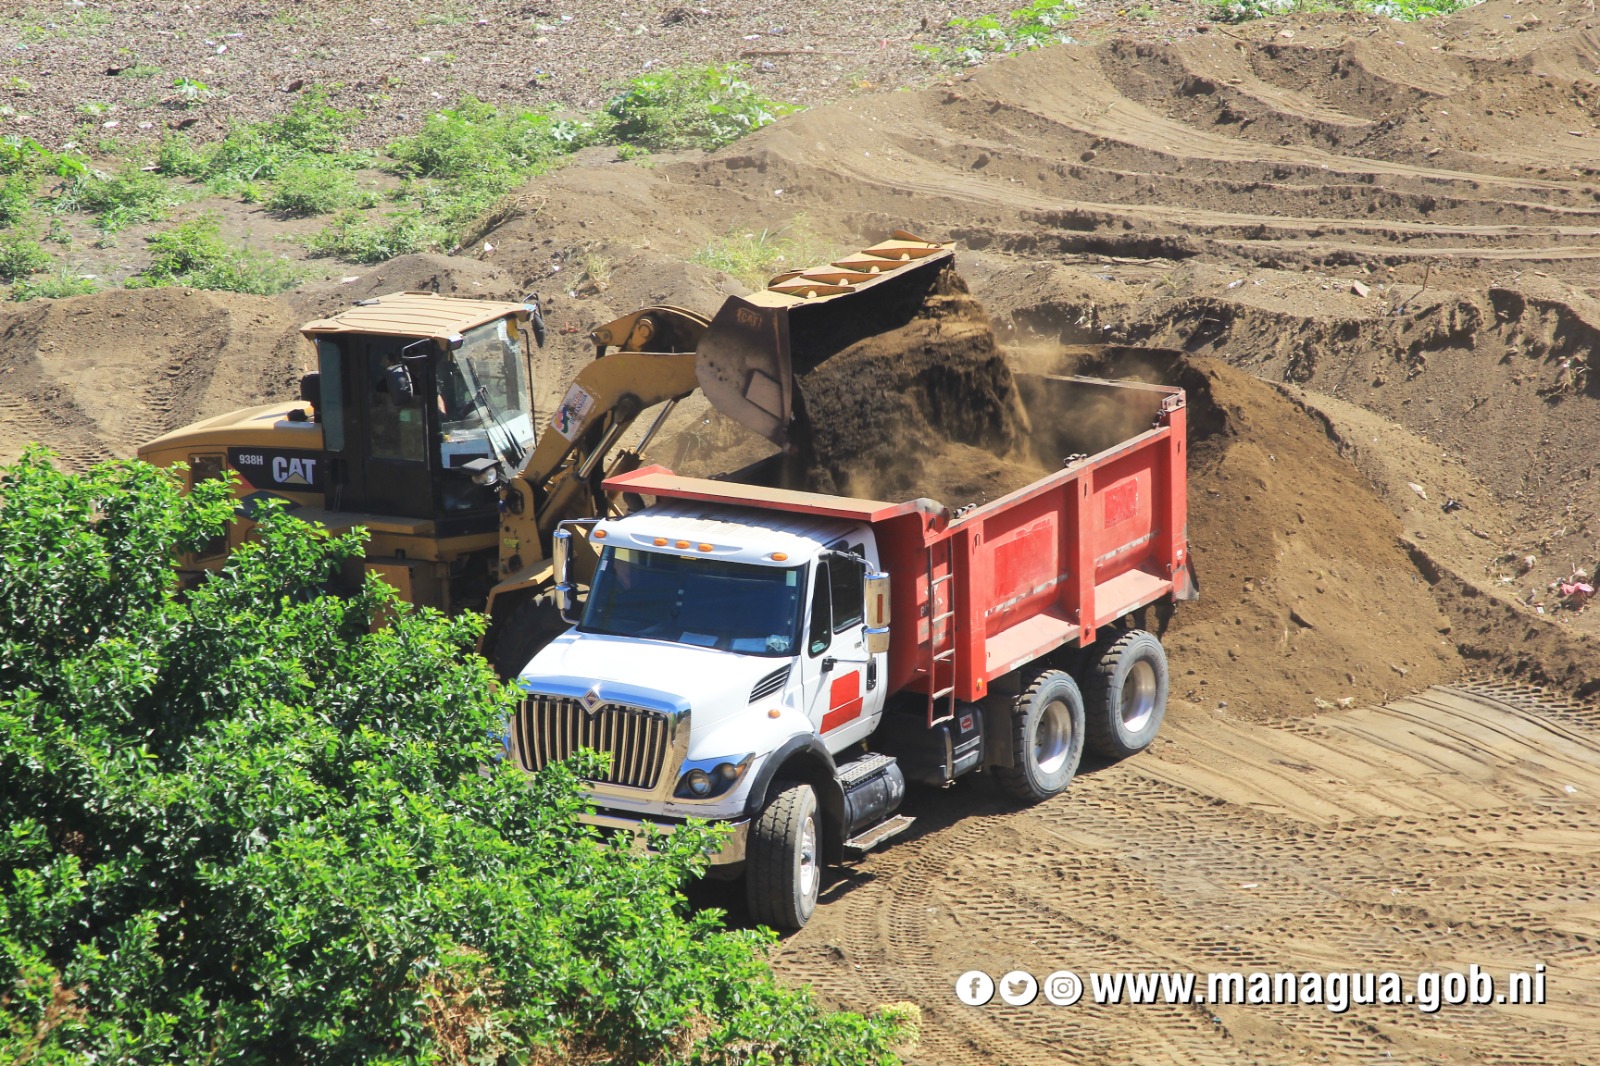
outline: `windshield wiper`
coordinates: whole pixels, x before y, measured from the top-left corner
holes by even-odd
[[[526,453],[489,399],[487,387],[479,383],[477,371],[472,360],[463,358],[459,361],[469,392],[471,403],[482,411],[503,436],[503,442],[496,441],[492,432],[489,436],[492,445],[511,471],[518,469]]]

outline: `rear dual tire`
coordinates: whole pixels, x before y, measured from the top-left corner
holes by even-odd
[[[1169,669],[1161,642],[1151,633],[1132,629],[1107,642],[1093,646],[1084,670],[1088,746],[1095,755],[1108,760],[1119,760],[1143,750],[1153,742],[1164,719],[1169,689]]]
[[[1085,716],[1082,696],[1071,674],[1051,669],[1040,673],[1015,701],[1008,729],[1012,766],[994,766],[996,782],[1008,797],[1026,803],[1035,803],[1060,793],[1070,784],[1081,759],[1085,734]]]

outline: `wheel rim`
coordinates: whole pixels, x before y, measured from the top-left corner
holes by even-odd
[[[801,829],[798,879],[802,900],[808,901],[816,897],[820,877],[820,870],[818,862],[817,836],[814,817],[807,817]]]
[[[1034,738],[1034,750],[1035,762],[1042,774],[1053,775],[1067,762],[1072,745],[1073,735],[1072,715],[1066,703],[1059,699],[1048,704],[1040,715]]]
[[[1122,724],[1127,731],[1137,734],[1145,729],[1155,711],[1157,695],[1157,676],[1153,664],[1147,659],[1138,659],[1129,670],[1122,687],[1120,706]]]

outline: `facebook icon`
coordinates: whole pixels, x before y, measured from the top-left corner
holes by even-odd
[[[986,973],[974,970],[962,974],[955,982],[956,997],[963,1003],[970,1006],[982,1006],[990,1001],[995,991],[995,984],[992,978]]]

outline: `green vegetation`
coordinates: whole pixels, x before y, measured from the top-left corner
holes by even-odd
[[[353,210],[344,211],[334,217],[322,230],[306,239],[305,245],[309,253],[316,256],[334,256],[357,263],[378,263],[397,256],[442,248],[453,243],[452,231],[438,222],[428,218],[420,208],[411,207],[385,215],[383,219],[370,219]]]
[[[0,226],[13,227],[25,220],[32,211],[36,195],[36,180],[24,174],[13,174],[0,179]]]
[[[838,254],[839,250],[824,243],[810,231],[804,218],[797,218],[788,226],[774,230],[744,231],[736,229],[693,254],[691,261],[728,274],[752,288],[764,287],[772,276],[784,270],[824,261]]]
[[[221,140],[196,146],[186,134],[174,135],[163,141],[156,162],[161,173],[202,180],[218,192],[235,192],[255,181],[272,180],[289,164],[318,158],[330,164],[357,167],[369,161],[363,156],[340,151],[346,134],[360,120],[359,112],[339,110],[328,103],[325,90],[316,87],[303,93],[283,116],[255,123],[235,123]]]
[[[134,288],[175,285],[271,296],[298,283],[300,273],[291,262],[227,244],[221,237],[217,218],[202,215],[147,240],[154,259],[146,269],[128,280],[127,285]]]
[[[1211,18],[1219,22],[1238,23],[1260,18],[1338,10],[1354,10],[1404,21],[1412,21],[1449,14],[1473,5],[1481,0],[1217,0],[1210,5]]]
[[[325,214],[347,208],[375,206],[379,199],[375,191],[361,188],[354,173],[350,170],[322,160],[309,160],[287,164],[279,171],[277,180],[265,201],[269,208],[290,215],[312,215]]]
[[[17,302],[25,302],[35,298],[60,298],[88,294],[99,290],[99,286],[93,279],[71,273],[64,267],[52,273],[35,275],[18,279],[8,291],[8,299]]]
[[[610,140],[650,150],[699,149],[710,150],[726,145],[794,110],[791,106],[767,99],[739,77],[739,67],[708,65],[656,71],[634,78],[606,105],[606,113],[614,124],[609,133]]]
[[[53,257],[36,241],[17,233],[11,233],[0,237],[0,280],[9,282],[45,271],[53,265]]]
[[[159,220],[169,207],[181,202],[183,197],[170,181],[160,175],[142,170],[136,163],[130,163],[113,175],[90,171],[77,175],[65,184],[52,203],[57,212],[80,211],[96,215],[96,225],[105,233],[113,233],[131,224]]]
[[[771,934],[724,931],[716,913],[690,913],[680,890],[718,834],[693,824],[644,851],[579,824],[581,775],[596,767],[591,756],[529,776],[500,757],[504,721],[513,704],[471,649],[483,619],[411,609],[375,576],[345,598],[322,592],[361,547],[361,532],[333,537],[268,505],[252,538],[215,577],[178,596],[170,564],[173,552],[198,548],[230,521],[232,484],[214,479],[183,495],[175,478],[137,462],[108,463],[71,476],[36,449],[0,473],[0,981],[0,1060],[20,1063],[497,1064],[565,1062],[887,1065],[915,1027],[915,1008],[888,1008],[871,1017],[822,1013],[804,992],[779,988],[764,961]]]
[[[952,18],[946,26],[955,32],[952,39],[938,44],[917,46],[917,51],[946,66],[976,66],[996,56],[1072,41],[1063,28],[1077,16],[1077,0],[1033,0],[1028,4],[1004,14],[986,15],[969,18]]]

